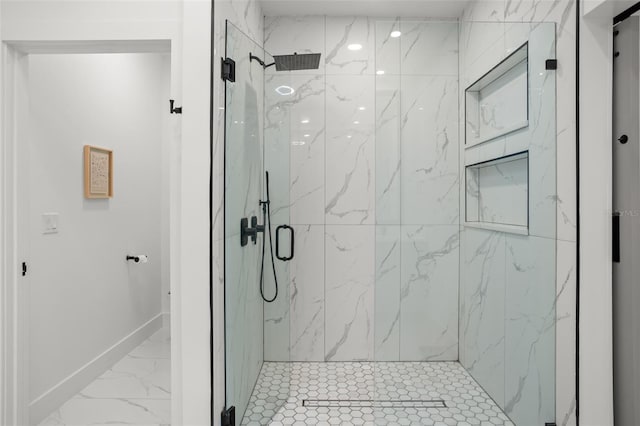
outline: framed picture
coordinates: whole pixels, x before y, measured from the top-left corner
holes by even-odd
[[[84,187],[85,197],[90,199],[109,198],[113,196],[113,152],[110,150],[93,146],[84,145]]]

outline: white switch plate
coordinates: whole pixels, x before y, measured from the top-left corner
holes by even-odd
[[[58,233],[58,224],[59,214],[55,212],[50,213],[42,213],[43,234],[53,234]]]

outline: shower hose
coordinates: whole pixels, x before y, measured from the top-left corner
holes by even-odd
[[[271,257],[271,261],[275,286],[275,293],[272,299],[266,298],[264,292],[264,267],[266,243],[266,236],[263,232],[262,245],[262,257],[260,279],[260,293],[264,302],[270,303],[275,301],[278,295],[278,283],[275,264],[273,248],[272,235],[270,203],[269,182],[269,172],[265,171],[266,179],[266,201],[260,201],[263,213],[263,222],[262,222],[267,229],[269,238],[269,246]]]

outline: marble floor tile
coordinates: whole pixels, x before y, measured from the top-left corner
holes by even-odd
[[[170,409],[171,404],[170,349],[171,340],[168,328],[163,328],[146,340],[39,424],[39,426],[119,425],[152,426],[168,426],[171,420]]]
[[[304,362],[284,363],[266,362],[263,366],[253,394],[242,420],[241,425],[303,425],[307,424],[326,425],[334,424],[349,425],[514,425],[510,420],[458,362]],[[290,368],[290,378],[285,387],[281,379],[283,370]]]
[[[166,359],[170,359],[170,355],[171,349],[169,332],[165,329],[161,329],[128,354],[129,356],[135,358],[145,358]]]
[[[166,399],[171,397],[170,384],[170,359],[136,358],[126,356],[110,369],[83,390],[81,396],[89,398],[141,398]]]
[[[111,398],[107,399],[79,398],[74,397],[66,403],[41,423],[42,426],[95,425],[165,425],[170,423],[170,400],[146,399],[119,399]]]

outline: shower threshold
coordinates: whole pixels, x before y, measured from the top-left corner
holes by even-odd
[[[475,424],[514,425],[499,407],[458,362],[265,362],[243,416],[242,425],[362,425],[452,425]]]

